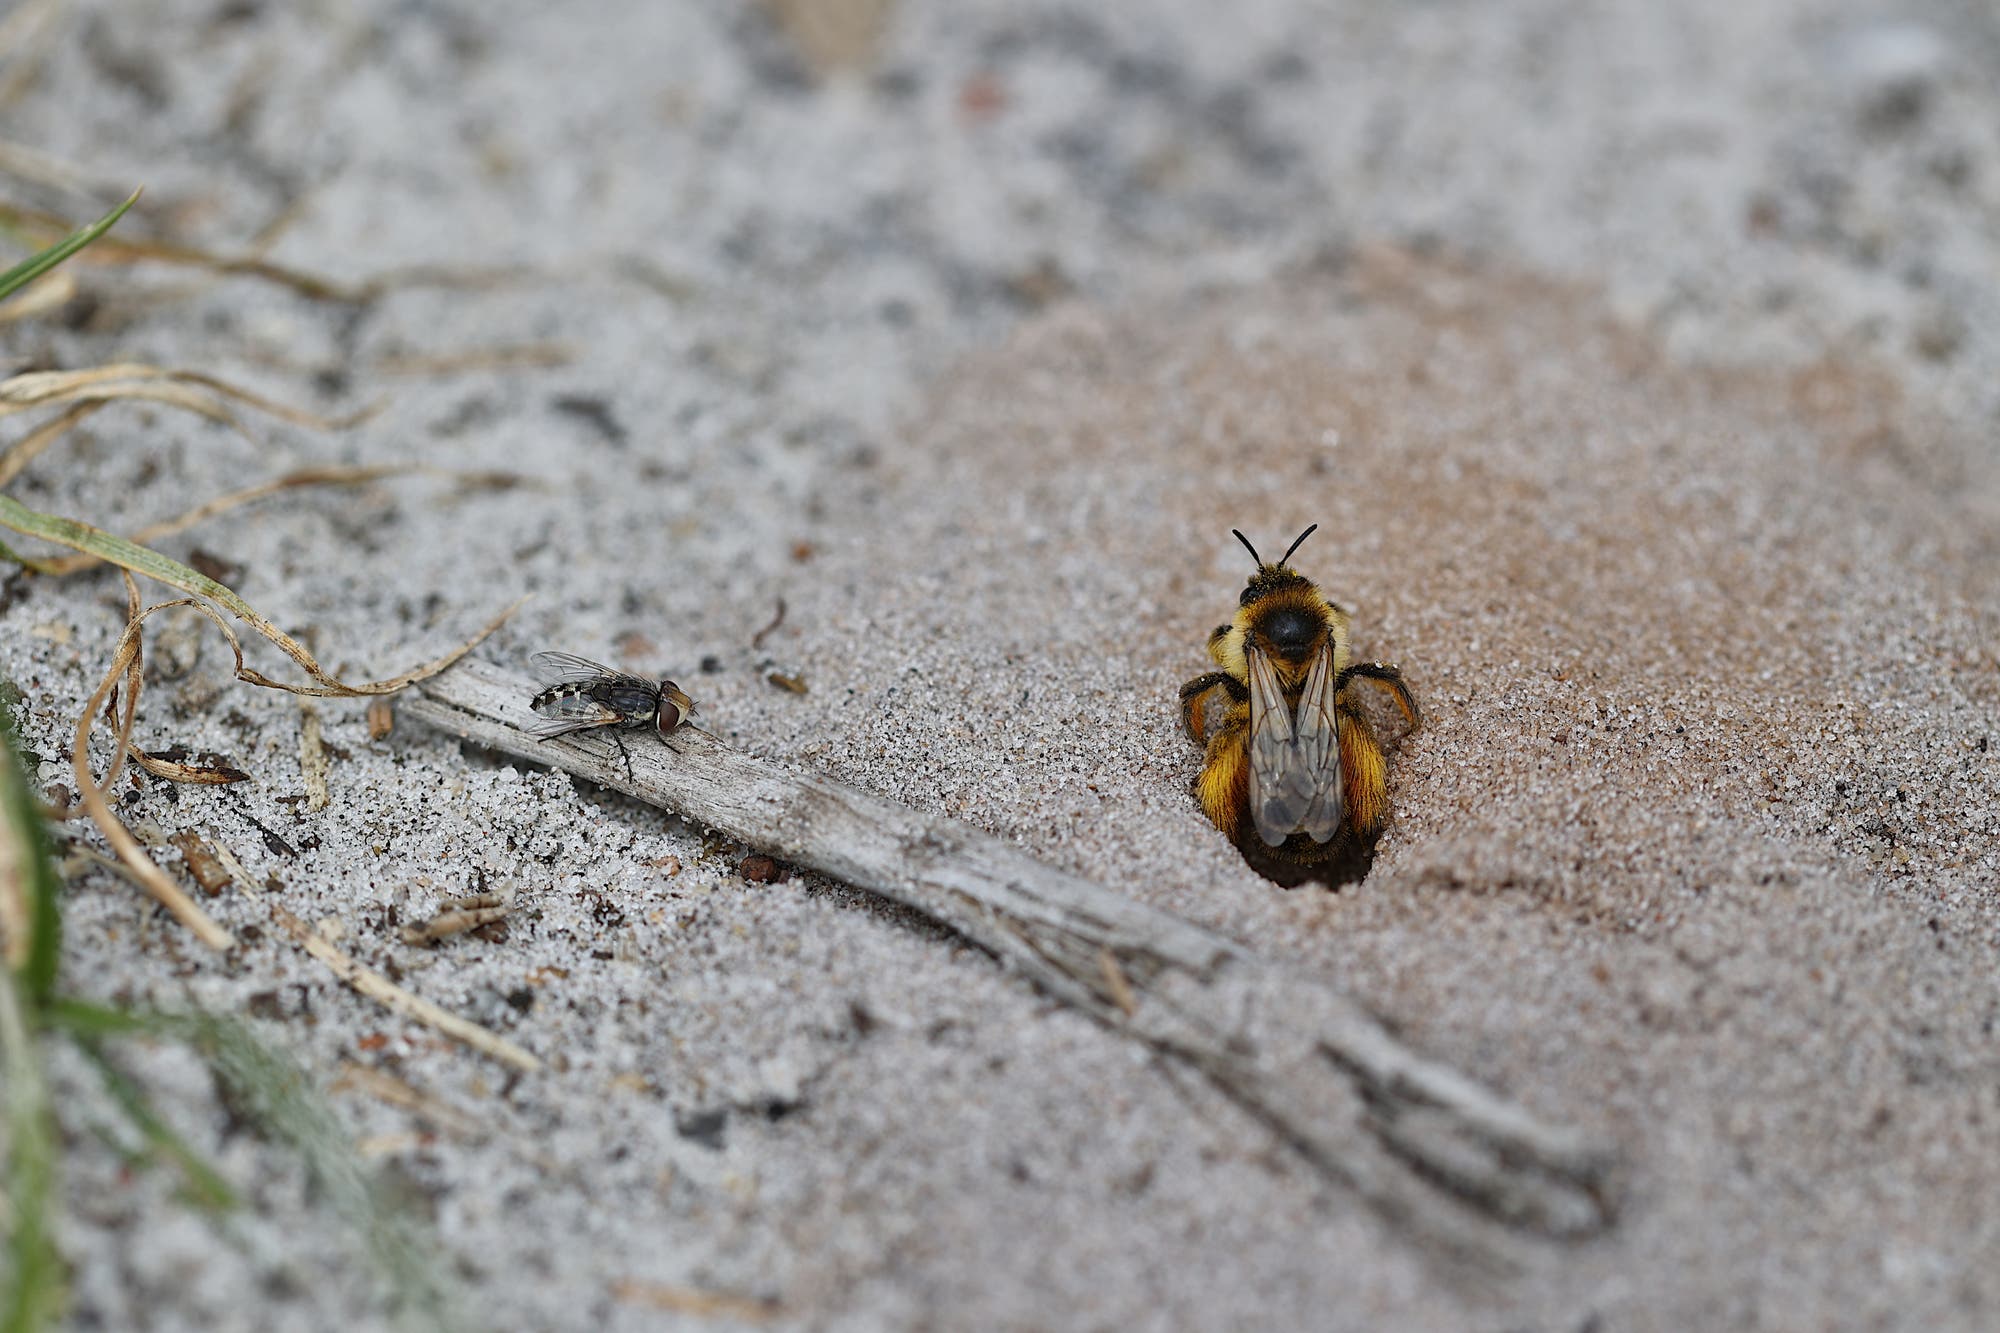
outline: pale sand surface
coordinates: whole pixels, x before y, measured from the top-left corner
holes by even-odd
[[[1933,3],[1899,21],[1864,5],[1500,6],[1075,8],[906,4],[869,79],[818,89],[758,20],[664,5],[594,28],[518,6],[311,12],[82,8],[7,130],[116,181],[145,180],[157,231],[227,248],[310,188],[278,259],[349,278],[408,263],[527,264],[534,279],[492,290],[406,290],[357,313],[236,281],[141,305],[119,277],[90,273],[98,324],[10,328],[14,356],[73,366],[126,358],[205,368],[332,412],[390,395],[380,417],[330,438],[255,420],[252,441],[181,418],[112,408],[14,488],[24,502],[127,530],[252,479],[327,460],[517,468],[541,484],[492,495],[421,481],[291,497],[166,544],[240,562],[244,595],[359,678],[427,657],[520,590],[537,598],[481,652],[514,665],[553,645],[677,676],[736,743],[1014,839],[1054,862],[1342,982],[1420,1049],[1623,1148],[1626,1200],[1614,1228],[1588,1244],[1525,1243],[1519,1272],[1467,1273],[1367,1212],[1212,1090],[1016,982],[956,940],[815,877],[746,884],[742,854],[655,812],[403,727],[372,743],[359,705],[325,705],[333,803],[305,809],[293,701],[231,686],[221,643],[148,693],[141,741],[220,750],[259,779],[223,793],[142,785],[127,818],[228,844],[283,905],[426,997],[504,1032],[552,1066],[520,1079],[351,995],[238,896],[209,904],[247,943],[219,960],[110,876],[83,874],[70,891],[65,976],[85,995],[244,1013],[327,1087],[349,1062],[387,1070],[486,1127],[460,1138],[353,1090],[332,1093],[345,1124],[436,1231],[471,1324],[503,1328],[708,1327],[619,1294],[628,1278],[775,1299],[780,1328],[1988,1328],[2000,1319],[2000,898],[1996,236],[2000,30],[1980,6]],[[1231,526],[1275,548],[1313,521],[1297,564],[1354,614],[1358,651],[1403,664],[1428,723],[1393,746],[1394,821],[1369,879],[1338,894],[1273,889],[1199,818],[1172,700],[1249,571]],[[364,1264],[291,1159],[245,1130],[186,1056],[158,1051],[133,1065],[255,1205],[218,1235],[87,1131],[108,1118],[86,1070],[57,1060],[69,1117],[64,1234],[80,1328],[360,1328],[386,1321]],[[120,625],[114,580],[32,585],[0,618],[0,667],[28,693],[22,728],[52,781]],[[518,895],[506,936],[412,950],[394,930],[483,878]],[[572,349],[566,366],[407,376],[394,358],[550,341]]]

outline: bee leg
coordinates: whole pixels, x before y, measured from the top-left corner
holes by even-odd
[[[1352,700],[1342,699],[1338,708],[1338,738],[1349,835],[1360,844],[1371,845],[1387,819],[1386,760],[1365,716]]]
[[[1198,745],[1206,742],[1206,706],[1212,691],[1220,688],[1228,691],[1232,704],[1247,702],[1248,688],[1226,672],[1208,672],[1189,681],[1180,688],[1179,695],[1184,727]]]
[[[1249,717],[1247,703],[1235,706],[1207,744],[1204,767],[1195,784],[1195,792],[1202,811],[1229,840],[1240,845],[1239,834],[1248,800],[1249,765],[1248,760]]]
[[[1393,664],[1372,662],[1352,664],[1343,670],[1336,679],[1336,691],[1344,689],[1351,678],[1360,677],[1389,690],[1414,731],[1422,726],[1418,706],[1404,682],[1399,668]]]

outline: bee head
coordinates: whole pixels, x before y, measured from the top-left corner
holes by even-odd
[[[1239,600],[1239,605],[1245,607],[1273,593],[1304,585],[1309,585],[1309,581],[1292,570],[1288,563],[1290,557],[1317,528],[1317,524],[1312,524],[1300,534],[1277,562],[1265,564],[1247,538],[1238,530],[1231,530],[1258,563],[1257,571],[1249,580]]]
[[[1298,537],[1278,562],[1264,563],[1240,532],[1234,533],[1258,560],[1258,567],[1243,591],[1234,626],[1245,642],[1254,642],[1279,661],[1303,666],[1328,634],[1333,634],[1337,653],[1343,620],[1338,609],[1328,602],[1312,582],[1291,569],[1287,562],[1298,547],[1318,526],[1314,524]]]

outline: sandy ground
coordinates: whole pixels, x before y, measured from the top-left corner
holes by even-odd
[[[412,279],[368,305],[326,305],[256,281],[93,270],[76,316],[6,329],[18,363],[194,365],[327,412],[388,400],[364,426],[330,437],[256,420],[248,439],[177,416],[112,408],[15,485],[22,501],[126,531],[247,481],[330,460],[516,469],[535,484],[494,494],[427,479],[289,497],[165,544],[233,563],[244,595],[358,677],[412,665],[524,590],[536,599],[481,652],[512,664],[553,645],[680,678],[735,742],[1012,838],[1054,862],[1341,981],[1424,1051],[1621,1145],[1629,1166],[1618,1224],[1587,1244],[1528,1243],[1520,1271],[1465,1273],[1325,1184],[1218,1094],[1024,987],[956,940],[814,877],[747,883],[738,849],[643,808],[404,727],[372,742],[359,705],[325,705],[333,802],[306,808],[294,700],[229,685],[221,642],[162,631],[141,741],[223,752],[258,780],[220,793],[140,783],[122,807],[138,826],[203,830],[360,958],[550,1061],[524,1078],[370,1006],[267,928],[263,903],[212,900],[246,945],[217,958],[102,873],[72,883],[65,976],[82,994],[243,1014],[304,1064],[392,1186],[429,1222],[469,1323],[510,1329],[699,1327],[629,1284],[671,1283],[763,1301],[774,1326],[823,1328],[1988,1328],[2000,1319],[2000,820],[1995,726],[2000,304],[2000,23],[1980,4],[1306,5],[900,5],[858,71],[820,76],[763,8],[659,4],[587,25],[531,6],[73,5],[4,130],[147,200],[131,229],[229,250],[296,204],[273,258],[350,281],[417,264],[505,270],[473,286]],[[1199,818],[1172,698],[1249,572],[1231,526],[1275,547],[1313,521],[1297,564],[1354,613],[1358,651],[1402,662],[1429,722],[1393,749],[1395,818],[1370,878],[1340,893],[1275,890]],[[64,1233],[79,1328],[357,1328],[387,1322],[379,1286],[294,1161],[241,1126],[185,1055],[133,1056],[172,1117],[254,1203],[218,1234],[88,1129],[109,1119],[86,1072],[59,1061],[70,1131]],[[46,783],[120,627],[112,579],[17,587],[0,645]],[[505,934],[413,950],[394,929],[482,881],[516,894]],[[353,1088],[350,1064],[384,1070],[477,1122],[452,1134]],[[509,347],[542,363],[450,369],[420,360]],[[11,196],[84,215],[96,197],[16,182]]]

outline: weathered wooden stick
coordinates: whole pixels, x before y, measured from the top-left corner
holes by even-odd
[[[757,850],[816,870],[906,906],[960,933],[1063,1001],[1205,1074],[1218,1088],[1273,1128],[1315,1166],[1356,1190],[1391,1218],[1490,1256],[1511,1227],[1562,1239],[1595,1235],[1614,1220],[1616,1153],[1582,1132],[1550,1125],[1464,1076],[1407,1048],[1353,1001],[1309,974],[1259,958],[1222,936],[1048,865],[981,831],[743,753],[686,726],[667,740],[633,733],[624,750],[601,733],[541,742],[524,733],[533,683],[471,659],[420,684],[402,713],[495,750],[554,767],[680,814]]]

